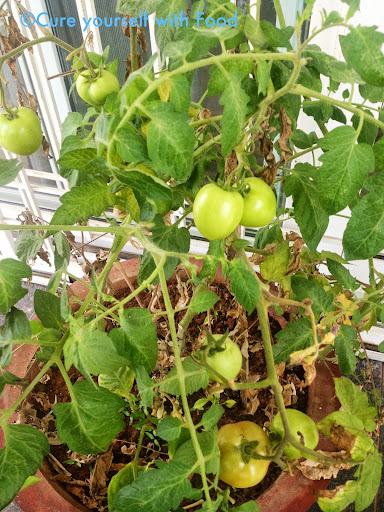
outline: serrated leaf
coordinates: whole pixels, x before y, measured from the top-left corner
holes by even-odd
[[[52,293],[37,289],[34,295],[34,309],[36,314],[44,327],[56,329],[61,330],[64,320],[61,315],[60,298]]]
[[[11,373],[6,370],[2,369],[2,374],[0,377],[0,398],[7,384],[12,385],[16,385],[23,383],[23,380],[15,375]],[[1,340],[1,328],[0,330],[0,338]],[[0,361],[0,366],[4,366],[3,365]],[[0,345],[1,345],[1,341],[0,340]]]
[[[116,149],[120,157],[126,162],[139,162],[147,159],[148,158],[146,141],[138,134],[131,129],[125,128],[121,128],[116,134],[115,136],[117,143]]]
[[[146,466],[135,466],[133,462],[129,462],[131,463],[126,464],[124,468],[120,470],[117,474],[112,477],[108,485],[108,506],[109,510],[114,511],[114,504],[116,496],[119,490],[127,486],[132,484],[137,477],[138,472],[144,471],[148,470]]]
[[[125,398],[129,397],[131,391],[133,386],[135,377],[135,373],[126,366],[122,366],[112,373],[108,374],[103,373],[99,375],[98,380],[99,385],[120,396]]]
[[[357,11],[360,9],[360,0],[340,0],[344,3],[345,3],[350,6],[346,17],[346,21],[348,21],[355,13]]]
[[[211,96],[222,94],[225,90],[227,86],[228,78],[228,73],[234,72],[238,74],[243,79],[248,76],[252,72],[253,68],[253,64],[249,61],[238,62],[231,62],[223,63],[221,67],[212,66],[209,71],[210,75],[210,79],[208,85],[208,95]],[[224,73],[226,69],[227,73]]]
[[[139,366],[135,372],[136,381],[139,393],[142,406],[146,408],[153,408],[153,400],[156,395],[153,390],[154,386],[153,380],[151,379],[143,366]]]
[[[204,291],[193,297],[189,305],[190,309],[193,313],[198,314],[206,311],[213,308],[216,303],[219,299],[219,298],[215,292],[209,290],[208,291]]]
[[[118,0],[116,8],[116,12],[136,17],[140,17],[140,12],[145,12],[147,9],[151,15],[160,5],[162,0]]]
[[[91,162],[97,158],[97,150],[94,148],[84,148],[80,148],[68,151],[61,155],[57,163],[65,168],[74,169],[90,173],[95,173]]]
[[[167,463],[158,460],[157,465],[159,469],[146,472],[141,472],[138,477],[132,484],[121,489],[116,496],[114,502],[114,512],[167,512],[171,509],[176,509],[184,498],[196,499],[196,490],[193,490],[190,482],[188,478],[190,470],[185,464],[175,461],[171,461]]]
[[[30,278],[32,275],[32,271],[30,267],[24,263],[13,259],[6,258],[0,261],[0,314],[6,314],[13,305],[14,305],[28,293],[21,285],[21,280],[24,278]]]
[[[224,106],[221,123],[222,129],[221,143],[223,158],[227,157],[240,141],[242,136],[247,110],[247,106],[250,99],[248,95],[244,91],[241,86],[242,76],[237,71],[232,71],[227,78],[227,84],[225,90],[220,99],[219,103]]]
[[[346,289],[350,289],[354,291],[358,289],[360,285],[347,269],[340,263],[332,259],[327,258],[327,265],[329,270],[333,276],[339,283],[342,287]]]
[[[197,363],[189,356],[182,362],[186,391],[189,395],[199,390],[207,387],[209,381],[208,374],[205,368]],[[180,396],[181,391],[176,368],[173,368],[168,374],[165,380],[160,383],[160,390],[173,395]]]
[[[163,104],[152,111],[153,115],[152,119],[148,125],[147,143],[149,156],[159,173],[165,173],[182,182],[187,180],[192,172],[193,155],[195,144],[195,137],[193,129],[188,125],[188,115],[185,113],[173,111],[169,104]]]
[[[384,249],[384,173],[382,172],[371,177],[364,183],[364,187],[369,191],[369,194],[365,195],[353,209],[351,218],[348,223],[343,238],[343,246],[345,253],[345,257],[349,260],[362,259],[366,259],[374,256]]]
[[[384,57],[382,53],[382,46],[384,42],[384,34],[376,31],[377,27],[374,26],[370,27],[358,26],[354,28],[350,28],[350,32],[348,35],[339,37],[342,50],[345,60],[352,68],[356,70],[364,81],[368,84],[376,86],[384,86]],[[360,57],[364,54],[364,58]]]
[[[191,87],[190,82],[185,75],[177,75],[171,79],[171,83],[172,85],[170,93],[170,103],[172,104],[176,111],[181,111],[179,112],[187,111],[190,105],[191,101]]]
[[[184,227],[180,228],[177,225],[169,226],[159,224],[152,227],[152,232],[151,241],[163,250],[184,253],[188,253],[190,245],[190,235],[188,230]]]
[[[253,272],[250,271],[243,260],[239,259],[234,259],[229,262],[229,278],[232,292],[238,301],[246,310],[250,315],[256,307],[260,291],[257,279]]]
[[[279,245],[274,253],[267,256],[264,262],[260,266],[260,272],[263,278],[268,281],[272,281],[279,282],[283,279],[287,272],[290,260],[289,242],[285,241]]]
[[[170,189],[164,181],[156,177],[140,171],[138,170],[127,170],[125,171],[118,169],[113,170],[114,175],[120,182],[138,192],[144,194],[144,196],[155,200],[172,200],[172,193]]]
[[[102,180],[97,180],[91,183],[85,183],[73,189],[61,196],[60,200],[63,204],[56,211],[51,221],[50,225],[72,225],[80,221],[87,222],[91,217],[100,215],[114,204],[114,196],[110,191],[106,183]]]
[[[357,362],[357,358],[355,354],[356,348],[357,331],[353,327],[349,325],[342,325],[339,330],[334,342],[335,352],[338,359],[338,363],[340,368],[340,371],[345,374],[351,374],[355,371]]]
[[[17,176],[24,166],[24,164],[16,159],[0,159],[0,188],[12,182]]]
[[[342,378],[334,379],[336,394],[344,410],[359,418],[362,422],[366,431],[374,431],[376,427],[376,423],[374,419],[376,416],[376,411],[375,407],[369,404],[369,399],[367,393],[362,390],[349,379],[345,377]]]
[[[0,328],[0,367],[4,367],[11,363],[12,355],[12,350],[13,344],[19,343],[23,343],[23,341],[30,341],[31,337],[31,329],[30,324],[26,315],[24,312],[14,307],[12,307],[5,317],[4,323]]]
[[[170,22],[171,13],[178,13],[185,12],[187,8],[187,0],[169,0],[166,2],[160,2],[157,7],[156,11],[155,26],[155,30],[156,42],[161,51],[164,47],[176,40],[180,28],[179,24],[175,24]],[[184,26],[187,26],[184,21]]]
[[[312,147],[317,142],[318,138],[314,131],[309,134],[299,129],[298,128],[292,138],[292,141],[294,145],[300,149],[306,149]]]
[[[317,502],[320,508],[324,512],[341,512],[345,510],[347,506],[353,502],[356,498],[357,490],[358,485],[356,481],[349,480],[345,485],[340,485],[332,492],[330,497],[327,496],[323,497],[322,495],[319,497]]]
[[[200,272],[199,277],[202,279],[209,277],[214,277],[220,262],[220,258],[224,260],[224,247],[225,241],[221,240],[217,241],[209,241],[209,247],[207,253],[208,256],[212,256],[214,258],[209,260],[207,259],[205,260],[201,271]]]
[[[33,231],[20,231],[15,244],[15,251],[16,255],[21,261],[25,262],[34,259],[42,247],[44,242],[44,236],[41,236],[37,230]]]
[[[319,197],[325,209],[330,215],[338,212],[347,206],[361,188],[369,173],[374,170],[374,156],[372,148],[365,144],[355,144],[356,131],[350,126],[336,128],[330,132],[322,139],[318,140],[318,146],[322,148],[325,152],[319,159],[323,164],[319,171],[319,175],[317,180]]]
[[[205,470],[207,474],[211,473],[216,474],[219,470],[219,449],[217,443],[217,428],[215,428],[210,432],[197,433],[197,438],[205,460]],[[197,463],[197,456],[191,439],[182,444],[177,450],[173,460],[182,462],[192,470],[192,468],[197,468],[193,471],[200,474],[200,468],[196,467]]]
[[[358,143],[365,143],[371,146],[373,145],[377,137],[378,131],[378,127],[366,120],[364,120],[363,125],[358,138]],[[354,114],[351,119],[353,127],[357,130],[360,122],[360,118],[358,115]],[[369,116],[373,117],[372,113],[366,110],[363,111]]]
[[[179,418],[174,417],[170,416],[166,416],[163,420],[161,420],[158,426],[157,431],[157,436],[167,441],[172,441],[179,438],[181,432],[182,424]]]
[[[223,407],[222,406],[218,404],[214,404],[204,413],[201,422],[205,431],[209,431],[213,429],[217,424],[220,419],[224,413],[225,412]]]
[[[79,381],[73,386],[72,401],[68,403],[59,403],[55,405],[54,412],[56,419],[56,425],[60,441],[67,444],[70,450],[82,454],[101,453],[107,450],[110,444],[118,433],[124,428],[124,421],[120,412],[125,406],[124,400],[107,390],[87,381]]]
[[[380,487],[383,464],[382,457],[380,453],[375,452],[370,454],[367,459],[361,467],[361,471],[358,482],[359,484],[355,501],[355,508],[356,512],[363,512],[373,501]]]
[[[272,226],[273,227],[266,226],[258,230],[255,236],[254,243],[254,247],[260,249],[264,249],[267,244],[281,242],[283,241],[283,237],[282,232],[280,227],[276,225]]]
[[[299,318],[298,320],[289,322],[286,328],[279,331],[276,335],[278,342],[273,345],[273,351],[275,363],[278,364],[284,361],[289,362],[291,353],[308,348],[314,344],[311,322],[306,318]]]
[[[310,250],[315,251],[325,232],[328,226],[329,220],[329,216],[323,207],[319,197],[316,182],[317,169],[308,164],[297,164],[294,169],[294,174],[287,176],[285,180],[284,190],[287,196],[292,195],[293,199],[294,213],[295,219],[299,226],[303,237]]]
[[[304,277],[292,276],[291,282],[293,291],[297,297],[299,301],[303,301],[305,299],[311,299],[313,303],[311,307],[317,317],[323,312],[329,312],[334,310],[333,301],[333,295],[327,295],[327,294],[322,286],[317,286],[315,282]]]
[[[34,475],[41,465],[43,460],[43,457],[49,453],[50,449],[48,440],[45,435],[36,429],[28,425],[14,424],[4,424],[3,429],[5,440],[5,447],[0,450],[0,508],[3,509],[12,502],[24,484],[28,477]]]
[[[121,327],[128,339],[131,353],[132,369],[136,369],[142,365],[149,374],[153,370],[156,364],[158,356],[157,334],[155,325],[153,321],[153,317],[149,310],[138,308],[129,308],[120,313],[120,317]]]
[[[375,158],[375,169],[378,170],[384,170],[384,138],[380,138],[373,147],[374,154]]]

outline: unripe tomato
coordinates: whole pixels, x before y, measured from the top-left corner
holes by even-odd
[[[269,224],[274,218],[276,214],[277,203],[275,195],[273,191],[264,181],[259,178],[253,177],[249,177],[244,180],[249,187],[249,191],[244,195],[244,209],[240,224],[246,227],[261,227]]]
[[[207,348],[208,342],[206,338],[203,339],[203,343],[202,350],[208,350],[206,361],[212,368],[228,380],[231,380],[236,378],[240,371],[242,366],[242,355],[240,349],[236,343],[235,343],[227,336],[222,346],[217,349],[213,348]],[[221,380],[212,373],[209,378],[214,381],[221,382]],[[224,336],[220,334],[212,334],[213,338],[217,341]]]
[[[253,458],[251,454],[267,456],[270,443],[268,436],[260,426],[250,421],[241,421],[241,422],[225,425],[219,429],[217,440],[220,452],[220,473],[219,478],[224,482],[234,487],[241,488],[247,488],[256,485],[263,480],[268,470],[270,461]]]
[[[76,80],[76,88],[80,97],[87,103],[94,106],[102,106],[104,103],[108,95],[114,92],[118,92],[120,89],[119,81],[115,75],[108,71],[103,69],[100,73],[99,69],[95,69],[95,73],[101,75],[96,78],[92,78],[89,70],[86,70],[81,73]]]
[[[303,438],[304,446],[310,449],[315,449],[319,441],[319,433],[316,424],[309,416],[302,412],[294,409],[286,409],[288,421],[293,434],[299,441]],[[282,439],[284,435],[284,429],[280,413],[280,411],[274,418],[270,426],[270,432],[276,434]],[[287,444],[283,454],[290,459],[296,459],[307,456],[304,454],[290,444]]]
[[[226,191],[222,189],[213,182],[202,187],[196,195],[193,207],[193,215],[195,224],[200,233],[209,240],[218,240],[223,239],[230,235],[237,227],[243,214],[243,198],[237,191]]]
[[[39,118],[31,109],[24,107],[19,107],[13,110],[18,117],[9,120],[7,112],[0,115],[0,145],[6,150],[15,154],[26,156],[35,153],[39,148],[42,142],[43,135]]]

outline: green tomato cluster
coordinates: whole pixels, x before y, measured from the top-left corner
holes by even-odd
[[[261,179],[254,177],[245,178],[245,183],[247,187],[244,198],[240,193],[235,190],[228,191],[224,190],[217,185],[213,183],[203,186],[196,195],[193,207],[193,211],[194,221],[197,228],[202,235],[209,240],[218,240],[226,238],[236,229],[239,224],[248,227],[261,227],[269,224],[274,218],[276,214],[277,203],[275,195],[272,189]]]
[[[89,70],[86,70],[81,73],[76,80],[76,89],[80,97],[87,103],[93,106],[102,106],[105,102],[108,95],[120,90],[120,85],[116,76],[107,70],[103,70],[95,69],[96,78],[92,78]]]

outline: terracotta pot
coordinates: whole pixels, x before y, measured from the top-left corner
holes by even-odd
[[[315,500],[313,492],[327,487],[329,480],[311,481],[306,478],[297,470],[292,476],[287,473],[282,473],[277,479],[256,501],[262,512],[306,512]],[[16,497],[15,502],[25,512],[75,512],[79,510],[90,512],[85,506],[66,490],[63,484],[53,479],[56,473],[49,462],[46,458],[37,476],[45,476],[40,482],[23,491]],[[340,405],[335,395],[333,378],[341,376],[337,365],[330,365],[319,361],[316,366],[317,376],[309,389],[307,414],[316,421],[338,409]],[[37,347],[29,345],[16,352],[8,370],[21,377],[25,376],[32,360]],[[109,277],[109,284],[112,294],[127,287],[127,282],[119,269],[116,265],[112,270]],[[7,388],[7,393],[0,398],[0,409],[7,409],[17,398],[20,390],[16,385]],[[133,258],[122,263],[125,273],[129,280],[135,281],[139,267],[139,258]],[[78,296],[80,300],[84,299],[89,289],[77,281],[71,287],[71,293]],[[325,450],[331,450],[332,446],[327,438],[321,434],[318,448]],[[202,260],[193,260],[200,269]],[[0,447],[3,442],[1,431],[0,433]],[[223,281],[219,274],[216,280]],[[11,419],[16,420],[16,415]]]

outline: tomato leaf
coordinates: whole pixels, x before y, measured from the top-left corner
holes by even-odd
[[[149,374],[154,368],[156,364],[158,355],[157,336],[155,325],[153,321],[153,317],[149,310],[138,308],[129,308],[120,313],[120,321],[122,329],[127,337],[129,343],[131,354],[132,368],[135,369],[142,365],[146,370]]]
[[[345,411],[350,413],[358,418],[362,421],[365,430],[372,431],[376,428],[376,424],[374,420],[376,416],[376,411],[375,407],[370,405],[368,396],[366,392],[355,385],[354,385],[352,381],[346,377],[334,379],[336,394],[344,410]]]
[[[56,425],[60,441],[67,444],[70,450],[75,451],[80,454],[101,453],[107,450],[110,444],[118,433],[124,428],[124,421],[120,412],[125,406],[124,400],[107,390],[87,381],[79,381],[73,386],[72,401],[68,403],[59,403],[55,405],[54,412],[56,419]]]
[[[320,491],[319,495],[320,495],[317,502],[323,512],[341,512],[345,510],[347,506],[353,502],[356,498],[357,490],[358,485],[356,481],[349,480],[345,485],[338,486],[335,490],[329,491]],[[329,493],[329,496],[323,496]]]
[[[357,473],[359,476],[358,482],[359,484],[355,501],[355,508],[356,512],[361,512],[367,509],[374,499],[379,489],[381,478],[383,464],[382,459],[382,454],[375,452],[370,455],[364,463],[359,469]]]
[[[116,134],[115,136],[117,144],[116,148],[119,155],[125,162],[139,162],[147,159],[148,158],[146,141],[142,137],[132,130],[127,128],[121,128]]]
[[[6,258],[0,261],[0,314],[6,314],[10,308],[26,295],[28,293],[26,289],[22,287],[20,281],[24,278],[30,278],[32,275],[32,271],[30,267],[24,263],[8,258]]]
[[[38,252],[39,252],[43,245],[45,237],[40,235],[37,230],[34,231],[20,231],[15,244],[15,252],[17,257],[22,261],[26,262],[35,258]]]
[[[13,344],[19,343],[23,343],[24,340],[29,341],[31,338],[31,329],[30,324],[25,313],[17,308],[12,307],[5,317],[4,323],[0,328],[0,367],[4,367],[11,363],[12,357],[12,350]]]
[[[351,274],[348,269],[347,269],[340,263],[332,259],[327,258],[327,265],[329,270],[333,276],[339,283],[342,287],[346,289],[357,290],[360,286],[356,280]]]
[[[191,103],[191,86],[190,82],[186,76],[182,75],[177,75],[171,79],[172,86],[170,93],[170,102],[176,110],[181,112],[188,111],[189,107]]]
[[[221,122],[222,130],[221,142],[223,157],[227,157],[230,153],[240,141],[243,134],[243,129],[247,110],[247,106],[250,99],[241,87],[242,75],[236,71],[231,71],[227,77],[227,85],[220,99],[219,103],[224,106],[223,115]]]
[[[372,148],[365,144],[355,144],[356,131],[350,126],[336,128],[327,134],[324,138],[319,140],[318,144],[325,152],[319,159],[323,164],[319,171],[318,181],[317,179],[319,197],[325,209],[330,215],[338,212],[347,206],[361,188],[369,173],[374,170],[374,157]]]
[[[312,251],[315,251],[328,226],[329,220],[329,216],[323,207],[319,197],[316,184],[317,170],[309,164],[297,164],[294,169],[294,173],[285,179],[285,192],[288,196],[292,195],[293,199],[294,213],[295,219],[299,226],[305,242]]]
[[[161,420],[158,426],[157,431],[157,435],[162,439],[168,441],[172,441],[179,438],[181,432],[182,424],[179,418],[174,417],[170,416],[166,416],[165,418]]]
[[[135,374],[129,367],[125,366],[121,366],[111,373],[103,373],[99,375],[98,379],[98,383],[101,387],[105,388],[119,396],[123,397],[128,398],[132,389],[134,382]]]
[[[201,422],[205,431],[209,431],[213,429],[217,424],[220,419],[224,413],[225,412],[223,407],[222,406],[218,404],[214,404],[204,413]]]
[[[50,449],[48,440],[45,435],[36,429],[28,425],[16,424],[3,424],[3,429],[5,440],[5,447],[0,450],[0,508],[4,509],[7,505],[11,503],[22,487],[27,478],[35,474],[42,464],[43,457],[49,453]]]
[[[12,182],[17,176],[21,170],[24,166],[24,164],[16,159],[9,159],[11,160],[4,159],[0,159],[0,188]]]
[[[189,356],[182,362],[186,390],[187,394],[191,394],[199,390],[207,387],[209,381],[208,374],[205,368],[197,363]],[[173,395],[180,396],[181,391],[176,368],[173,368],[168,374],[166,379],[160,383],[160,390]]]
[[[231,291],[239,302],[246,310],[250,314],[255,310],[260,291],[258,282],[256,276],[248,268],[243,260],[239,259],[234,259],[229,262],[229,278],[231,286]]]
[[[36,314],[44,327],[56,329],[61,330],[64,320],[61,315],[60,298],[52,293],[37,289],[34,295],[34,309]]]
[[[168,463],[161,461],[156,462],[159,469],[140,473],[138,477],[135,481],[119,490],[114,500],[114,512],[167,512],[171,509],[176,509],[184,498],[189,498],[195,500],[201,496],[201,491],[194,490],[188,478],[191,469],[183,463],[173,460]]]
[[[197,438],[202,452],[204,456],[207,474],[211,473],[216,474],[219,470],[219,449],[217,443],[217,428],[215,428],[210,432],[197,433]],[[191,469],[194,468],[194,473],[200,473],[200,467],[196,468],[197,458],[195,450],[191,439],[182,444],[177,450],[174,457],[174,461],[181,461]]]
[[[193,154],[195,145],[195,137],[193,129],[188,125],[188,117],[186,113],[174,111],[169,104],[163,104],[151,110],[153,117],[148,126],[148,136],[147,140],[149,156],[158,172],[168,174],[180,182],[186,181],[192,173]]]
[[[312,309],[318,319],[321,312],[329,312],[334,310],[333,301],[333,295],[327,295],[327,294],[322,286],[317,286],[315,282],[309,280],[304,277],[292,276],[291,285],[292,283],[292,289],[299,301],[303,301],[305,299],[311,299],[313,303],[312,305]]]
[[[285,241],[279,245],[274,253],[267,256],[265,260],[260,266],[260,272],[262,276],[265,280],[270,281],[281,282],[287,272],[288,266],[290,261],[290,257],[289,242]]]
[[[366,259],[374,256],[384,249],[384,173],[381,172],[369,178],[363,185],[370,193],[365,195],[353,209],[351,218],[348,223],[343,238],[343,246],[345,253],[345,257],[349,260],[362,259]]]
[[[233,512],[260,512],[260,509],[257,504],[253,501],[250,501],[238,507],[233,508],[229,509]]]
[[[360,9],[360,0],[340,0],[344,3],[350,6],[346,17],[346,21],[348,21],[355,13],[357,11]]]
[[[384,86],[384,57],[382,53],[382,46],[384,42],[384,34],[376,31],[376,27],[369,27],[359,26],[350,29],[350,33],[345,36],[339,36],[341,48],[346,61],[353,69],[357,71],[363,80],[368,84],[376,86]],[[364,58],[360,58],[363,53]]]
[[[335,352],[337,356],[340,369],[341,372],[345,374],[352,374],[356,368],[357,360],[355,353],[358,344],[356,342],[357,336],[357,332],[352,326],[348,325],[342,325],[339,330],[334,342]]]
[[[155,30],[156,42],[160,50],[163,50],[166,45],[176,40],[177,34],[180,29],[178,25],[170,22],[170,17],[172,20],[172,13],[178,13],[185,12],[187,8],[187,0],[169,0],[166,2],[160,2],[156,9],[156,19]],[[184,21],[184,27],[186,24]]]
[[[190,309],[193,313],[198,314],[213,308],[216,303],[219,299],[219,298],[215,292],[208,290],[209,291],[204,291],[193,297],[189,305]]]
[[[313,335],[311,323],[307,318],[300,318],[295,321],[288,322],[287,327],[277,332],[276,337],[279,341],[273,345],[273,351],[275,363],[278,364],[284,361],[289,363],[290,359],[290,354],[294,352],[306,349],[313,345]]]
[[[118,0],[116,8],[116,12],[136,17],[140,16],[140,12],[144,13],[147,9],[151,14],[156,11],[160,4],[161,4],[162,0]]]
[[[148,374],[143,366],[139,366],[135,371],[136,381],[140,396],[140,400],[143,407],[148,408],[153,408],[153,398],[157,395],[153,391],[154,383]]]

